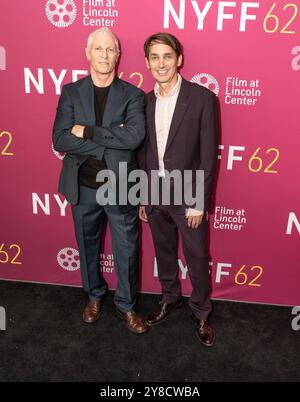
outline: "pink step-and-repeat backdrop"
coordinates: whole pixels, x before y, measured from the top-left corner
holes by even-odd
[[[149,92],[154,84],[144,62],[143,43],[147,36],[158,31],[170,31],[182,41],[185,51],[185,63],[181,73],[187,79],[208,87],[218,95],[221,107],[222,131],[219,147],[219,169],[215,208],[210,217],[210,245],[213,298],[273,304],[300,305],[300,186],[299,176],[300,120],[299,116],[300,70],[300,2],[293,0],[272,1],[130,0],[28,0],[24,1],[1,1],[0,24],[0,77],[1,99],[0,135],[1,197],[0,224],[0,279],[81,286],[79,260],[70,207],[56,190],[63,156],[53,151],[51,137],[52,126],[61,86],[84,76],[89,72],[84,50],[88,34],[102,25],[109,27],[121,38],[122,56],[117,75]],[[141,291],[156,293],[160,291],[151,236],[147,225],[142,226]],[[111,288],[115,288],[116,280],[110,237],[108,232],[102,257],[101,269]],[[184,257],[179,249],[178,261],[183,293],[188,295],[191,289]]]

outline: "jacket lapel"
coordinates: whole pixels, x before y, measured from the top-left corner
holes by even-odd
[[[80,98],[83,108],[84,113],[86,117],[87,122],[91,125],[95,125],[95,119],[94,98],[94,93],[92,80],[90,76],[88,76],[83,82],[81,86],[78,89],[79,94]]]
[[[109,126],[118,112],[119,106],[123,104],[124,91],[121,82],[118,77],[115,77],[111,85],[108,96],[104,113],[103,118],[103,126]],[[91,125],[95,125],[95,116],[94,93],[92,78],[89,76],[83,81],[82,85],[78,89],[81,102],[83,106],[84,113],[86,117],[87,122]]]
[[[113,120],[116,119],[116,115],[117,115],[119,110],[122,110],[122,105],[124,104],[123,100],[125,93],[121,80],[116,76],[113,81],[110,88],[107,100],[103,117],[103,123],[102,121],[103,126],[110,126]],[[122,123],[124,122],[119,122]]]
[[[167,142],[165,151],[168,151],[167,150],[171,144],[185,115],[189,101],[189,93],[188,86],[186,80],[182,78],[182,82],[180,90],[178,96],[171,124]]]

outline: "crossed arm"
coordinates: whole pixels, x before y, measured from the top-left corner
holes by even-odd
[[[64,87],[59,101],[53,131],[53,143],[54,147],[57,151],[80,155],[102,158],[106,148],[116,149],[133,150],[137,148],[144,139],[145,131],[144,108],[144,96],[142,92],[138,92],[133,95],[127,106],[126,112],[125,121],[115,127],[103,127],[93,126],[94,135],[92,140],[83,138],[83,133],[85,126],[75,124],[74,107],[71,99],[66,89]]]
[[[58,105],[52,134],[53,146],[56,151],[80,155],[95,157],[102,159],[105,148],[89,140],[80,139],[71,133],[75,120],[74,111],[74,107],[70,97],[65,87],[63,87]]]

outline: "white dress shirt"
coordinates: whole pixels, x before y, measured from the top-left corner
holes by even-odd
[[[158,82],[155,86],[154,91],[156,98],[155,118],[156,134],[159,168],[159,173],[158,173],[160,177],[165,177],[164,166],[164,161],[163,161],[170,128],[176,104],[179,92],[181,87],[182,79],[178,73],[178,79],[176,84],[167,95],[163,96],[160,94]]]

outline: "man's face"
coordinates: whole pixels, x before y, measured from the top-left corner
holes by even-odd
[[[106,75],[112,73],[115,69],[116,64],[118,59],[118,53],[114,39],[109,33],[103,32],[105,33],[100,33],[95,36],[90,46],[86,51],[87,58],[90,62],[92,70],[96,73]]]
[[[147,66],[150,70],[155,80],[159,83],[170,83],[174,78],[177,74],[177,70],[180,66],[182,62],[182,58],[181,54],[178,58],[175,52],[170,46],[164,44],[156,43],[150,47],[149,57],[146,61]]]

